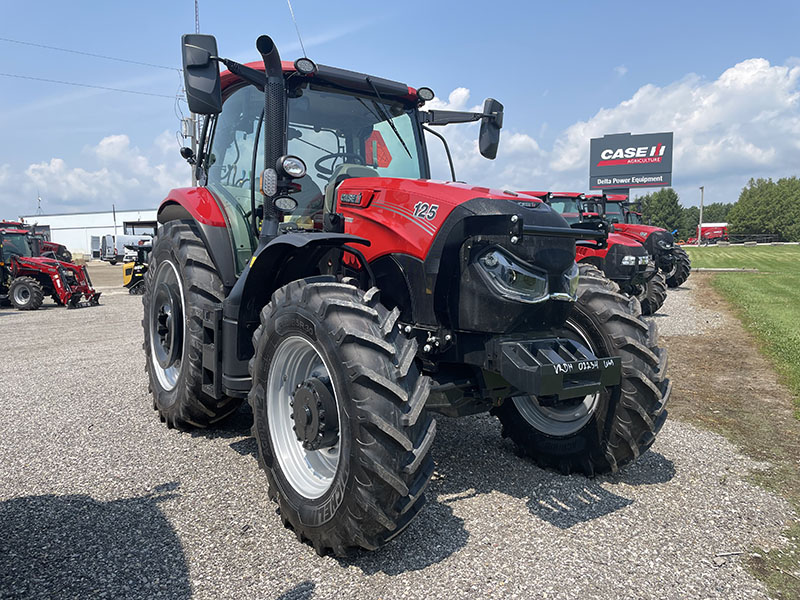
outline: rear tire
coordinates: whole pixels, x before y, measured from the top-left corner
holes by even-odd
[[[9,289],[8,296],[15,307],[19,310],[27,311],[39,309],[43,303],[44,299],[44,294],[42,285],[36,279],[26,276],[21,276],[12,280]]]
[[[654,276],[645,284],[641,288],[641,293],[636,297],[640,300],[641,310],[643,315],[650,315],[655,314],[665,301],[667,296],[667,286],[665,278],[661,272],[656,272]]]
[[[674,247],[673,251],[675,258],[675,266],[673,271],[665,276],[668,287],[673,288],[678,287],[684,283],[689,277],[691,270],[691,264],[690,259],[685,250],[679,247]]]
[[[205,427],[226,417],[237,409],[243,399],[224,396],[218,400],[202,392],[202,377],[203,311],[218,307],[225,297],[221,280],[193,221],[170,221],[160,228],[153,245],[151,267],[145,275],[146,286],[143,298],[144,316],[143,320],[146,366],[155,408],[167,426],[186,430],[195,427]]]
[[[563,473],[580,472],[590,475],[616,471],[625,464],[633,460],[650,447],[667,416],[665,407],[670,391],[669,380],[665,378],[666,364],[666,351],[658,347],[655,323],[648,324],[639,319],[638,302],[635,298],[627,298],[590,278],[582,277],[578,299],[564,331],[557,331],[558,335],[576,336],[599,356],[618,356],[622,358],[622,378],[619,385],[606,388],[596,394],[559,407],[540,407],[535,398],[522,396],[507,399],[492,412],[499,417],[503,427],[503,436],[513,440],[522,454],[529,456],[543,467],[557,469]]]
[[[310,543],[320,555],[331,553],[343,557],[352,546],[374,550],[404,531],[426,501],[423,494],[435,467],[429,453],[435,434],[436,423],[424,409],[431,384],[415,364],[417,342],[402,335],[397,324],[399,310],[389,311],[378,302],[377,287],[365,293],[355,287],[324,277],[295,281],[277,290],[261,313],[261,323],[253,338],[255,353],[249,368],[254,382],[249,396],[254,418],[253,432],[259,449],[259,463],[268,477],[270,498],[277,501],[283,524],[294,531],[300,541]],[[300,389],[324,381],[326,400],[307,403]],[[320,449],[303,447],[319,438]],[[295,410],[307,417],[298,425]],[[334,405],[338,423],[330,425]]]

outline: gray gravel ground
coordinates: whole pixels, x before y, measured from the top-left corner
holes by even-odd
[[[549,473],[516,456],[493,418],[482,416],[456,420],[440,418],[434,455],[438,468],[428,493],[429,503],[406,533],[383,549],[344,561],[319,557],[280,524],[256,461],[245,408],[221,429],[189,434],[165,429],[152,410],[143,368],[140,300],[115,289],[107,292],[100,307],[70,311],[50,305],[34,314],[0,309],[4,351],[0,405],[6,428],[0,440],[0,598],[356,598],[765,598],[764,587],[745,572],[740,555],[714,561],[716,553],[746,551],[754,544],[775,545],[791,512],[786,502],[746,482],[744,476],[761,466],[742,456],[722,437],[669,421],[652,449],[618,476],[594,479]],[[671,318],[656,317],[664,330]]]
[[[720,327],[725,324],[726,315],[701,307],[696,297],[697,291],[696,285],[691,277],[681,287],[669,289],[665,303],[653,317],[658,325],[660,335],[669,336],[694,335],[702,335]]]

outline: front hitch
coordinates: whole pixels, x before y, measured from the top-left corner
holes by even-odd
[[[621,359],[617,357],[596,357],[593,352],[577,341],[563,338],[548,338],[533,340],[498,338],[487,342],[483,368],[498,373],[512,386],[522,393],[534,396],[551,404],[596,393],[605,387],[618,385],[621,380]]]

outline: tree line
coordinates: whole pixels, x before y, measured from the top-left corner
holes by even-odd
[[[737,201],[729,204],[716,202],[704,206],[703,219],[704,223],[727,222],[729,233],[733,235],[752,234],[776,234],[784,241],[800,241],[800,180],[796,177],[777,179],[751,179],[743,189]],[[644,222],[673,231],[677,240],[685,240],[696,235],[699,218],[699,206],[683,207],[676,191],[670,187],[633,199],[639,203]]]

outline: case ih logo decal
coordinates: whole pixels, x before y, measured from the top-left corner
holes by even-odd
[[[600,153],[600,160],[597,165],[600,166],[659,163],[661,162],[668,146],[662,144],[658,144],[650,147],[644,146],[613,149],[607,148]]]
[[[614,134],[591,140],[590,153],[590,189],[626,189],[642,187],[658,187],[671,185],[673,134],[669,132],[637,135],[625,134]]]

